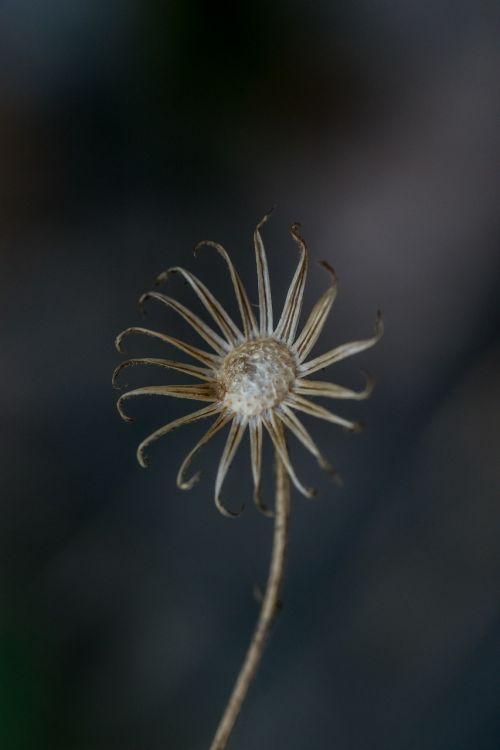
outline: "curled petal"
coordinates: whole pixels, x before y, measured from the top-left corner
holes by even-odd
[[[300,420],[286,404],[282,404],[278,412],[278,416],[284,424],[290,431],[316,458],[320,467],[335,477],[338,475],[322,454],[306,429]]]
[[[154,358],[136,358],[127,360],[119,364],[114,370],[112,378],[112,383],[115,388],[118,387],[116,382],[118,377],[123,370],[128,367],[138,365],[153,365],[181,372],[206,381],[211,381],[213,377],[210,370],[187,364],[164,359]]]
[[[191,489],[201,476],[201,472],[197,472],[189,479],[185,479],[185,474],[189,467],[194,457],[199,451],[231,418],[231,416],[226,414],[221,414],[195,446],[190,452],[184,460],[179,470],[177,477],[177,485],[180,489],[187,490]]]
[[[352,422],[330,412],[323,407],[306,399],[299,395],[295,394],[290,394],[286,401],[286,405],[294,409],[339,425],[353,432],[359,432],[363,426],[361,422]]]
[[[233,518],[239,516],[245,506],[243,504],[238,512],[229,511],[222,503],[220,496],[223,483],[234,456],[243,436],[246,426],[243,422],[233,419],[217,472],[215,487],[215,503],[217,508],[224,516]]]
[[[223,334],[231,345],[235,345],[243,336],[228,314],[219,302],[203,283],[195,276],[184,268],[176,266],[168,269],[160,274],[156,280],[156,284],[160,284],[166,281],[171,274],[178,273],[187,281],[195,292],[202,303],[217,324]]]
[[[293,342],[295,335],[302,305],[308,262],[308,255],[307,248],[303,239],[299,233],[300,225],[294,222],[291,229],[292,236],[298,245],[300,252],[300,258],[298,266],[289,288],[285,302],[283,312],[275,332],[275,336],[289,344]]]
[[[176,300],[168,296],[158,292],[151,291],[142,295],[139,300],[139,307],[141,312],[144,313],[144,305],[147,299],[154,299],[171,308],[177,312],[219,355],[224,356],[227,352],[229,347],[227,342],[190,310]]]
[[[119,334],[115,340],[115,345],[118,352],[125,353],[125,349],[123,345],[123,341],[126,336],[133,334],[142,334],[162,341],[175,347],[206,365],[213,368],[218,363],[218,357],[208,352],[206,352],[194,346],[162,333],[141,327],[135,326],[126,329]]]
[[[301,375],[308,375],[339,361],[372,347],[379,341],[383,334],[383,323],[381,314],[379,310],[376,321],[374,336],[368,339],[350,342],[342,345],[300,366],[299,371]]]
[[[296,475],[289,458],[284,432],[283,426],[280,421],[276,419],[274,414],[271,411],[269,417],[263,419],[264,424],[270,436],[275,448],[278,453],[285,468],[295,486],[301,493],[307,497],[312,497],[317,493],[314,489],[305,487],[299,480]]]
[[[365,388],[360,391],[357,391],[327,382],[302,379],[298,379],[294,388],[295,393],[302,395],[313,397],[323,397],[339,399],[345,399],[362,400],[368,398],[373,391],[375,381],[373,377],[364,371],[362,371],[366,380]]]
[[[137,459],[139,463],[143,468],[147,468],[148,464],[148,460],[144,452],[148,446],[174,429],[178,427],[216,414],[221,408],[217,405],[212,405],[175,420],[163,426],[152,433],[139,444],[137,451]]]
[[[260,332],[262,336],[268,336],[272,335],[273,327],[273,314],[271,290],[267,259],[260,231],[271,215],[274,208],[261,219],[254,232],[254,242],[256,258],[258,289],[260,316]]]
[[[261,496],[261,476],[262,454],[262,423],[259,418],[251,420],[249,424],[252,472],[254,484],[254,501],[258,509],[265,515],[269,517],[275,516],[262,501]]]
[[[217,400],[213,387],[207,384],[200,384],[198,385],[183,385],[151,386],[141,387],[127,392],[121,395],[117,402],[117,408],[120,415],[125,421],[130,422],[134,421],[125,412],[123,406],[123,402],[128,399],[133,397],[145,395],[157,395],[213,402]]]
[[[330,286],[319,299],[314,306],[300,334],[292,348],[297,352],[299,362],[303,361],[315,344],[322,331],[336,296],[338,287],[338,281],[337,276],[333,268],[325,261],[321,261],[320,265],[328,271],[332,278],[332,282]]]
[[[212,241],[201,241],[195,247],[195,255],[201,247],[205,246],[214,248],[224,259],[228,267],[238,304],[244,328],[244,333],[246,338],[257,336],[257,324],[247,293],[239,275],[236,270],[227,252],[223,246],[216,242]]]

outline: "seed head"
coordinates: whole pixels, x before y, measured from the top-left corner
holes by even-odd
[[[357,391],[332,383],[308,379],[311,374],[371,347],[383,336],[382,316],[377,315],[374,335],[369,338],[344,344],[312,359],[307,359],[323,328],[337,292],[337,275],[326,262],[320,263],[330,275],[330,285],[313,307],[301,331],[297,334],[308,264],[308,253],[297,224],[292,225],[291,234],[299,249],[299,262],[289,288],[282,313],[275,326],[273,320],[273,309],[266,255],[260,231],[271,214],[266,214],[254,231],[259,303],[259,322],[255,316],[244,286],[225,249],[214,241],[205,241],[197,245],[195,252],[202,246],[212,247],[222,256],[230,273],[242,321],[242,330],[238,327],[215,297],[199,279],[179,266],[161,273],[156,282],[165,283],[173,273],[182,274],[218,327],[216,331],[182,304],[157,290],[141,296],[141,307],[149,299],[154,299],[174,310],[192,327],[212,350],[207,351],[160,332],[141,327],[130,327],[116,338],[117,350],[123,351],[123,339],[134,332],[155,338],[182,351],[199,364],[193,364],[158,358],[129,359],[117,367],[113,376],[114,384],[122,369],[135,364],[150,364],[187,374],[201,381],[195,384],[138,387],[125,393],[116,402],[120,415],[130,422],[123,405],[127,399],[140,395],[159,395],[198,400],[209,405],[158,428],[139,445],[137,455],[140,465],[147,466],[145,450],[153,442],[179,426],[211,416],[216,419],[181,465],[177,479],[179,488],[189,489],[199,477],[198,473],[187,479],[186,473],[196,453],[224,426],[230,426],[215,480],[215,504],[225,516],[239,515],[223,506],[220,496],[223,482],[245,430],[249,429],[255,502],[260,509],[267,512],[260,498],[262,441],[264,429],[269,436],[293,483],[307,497],[315,493],[299,481],[289,459],[285,431],[291,433],[315,456],[322,468],[333,471],[297,415],[301,412],[332,422],[352,431],[357,431],[361,424],[344,419],[310,400],[315,397],[341,399],[363,399],[369,397],[374,381],[367,376],[365,388]]]
[[[230,352],[223,360],[218,375],[218,381],[220,385],[220,397],[226,409],[237,417],[244,418],[263,416],[267,411],[276,407],[287,398],[295,380],[297,369],[297,363],[291,350],[284,344],[272,338],[267,337],[246,341]]]

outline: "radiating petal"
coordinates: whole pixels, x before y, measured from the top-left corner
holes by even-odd
[[[311,397],[323,397],[339,399],[345,399],[362,400],[368,398],[373,391],[375,382],[373,377],[363,371],[366,379],[366,385],[363,390],[357,391],[328,382],[309,380],[300,378],[296,380],[294,388],[295,393]]]
[[[183,462],[179,470],[177,477],[177,485],[180,489],[189,490],[200,479],[201,472],[196,472],[190,479],[186,480],[184,476],[190,465],[194,457],[203,446],[224,426],[231,420],[232,415],[226,413],[221,414],[186,457]]]
[[[363,425],[359,422],[352,422],[330,412],[325,408],[306,399],[301,396],[294,394],[290,394],[285,402],[287,406],[297,410],[339,425],[351,431],[360,431]]]
[[[293,342],[295,336],[302,305],[305,284],[307,275],[308,255],[307,248],[303,239],[299,233],[300,225],[294,222],[291,229],[291,233],[293,238],[298,244],[300,251],[300,256],[299,263],[289,288],[281,317],[275,332],[275,336],[289,344]]]
[[[112,383],[114,387],[118,387],[116,383],[119,374],[127,367],[138,365],[153,365],[181,372],[206,381],[213,381],[213,373],[207,369],[185,363],[181,363],[170,360],[159,358],[133,358],[125,361],[119,364],[114,370],[112,378]],[[127,387],[125,385],[121,387]]]
[[[233,346],[242,339],[242,334],[226,311],[206,286],[195,276],[192,273],[181,267],[176,266],[168,269],[160,274],[157,278],[155,283],[158,285],[165,282],[173,273],[179,273],[190,285],[206,309],[210,314],[228,341]]]
[[[140,465],[145,469],[148,465],[148,460],[144,453],[145,449],[152,443],[165,435],[169,432],[178,427],[216,414],[220,409],[219,405],[211,405],[173,421],[163,426],[152,433],[139,444],[137,451],[137,459]]]
[[[292,347],[297,353],[299,362],[303,361],[313,347],[322,331],[336,296],[338,285],[337,276],[333,268],[325,261],[321,261],[320,265],[328,271],[332,277],[332,284],[324,293],[316,303],[313,308],[299,336]]]
[[[127,392],[121,395],[117,402],[117,408],[120,415],[125,421],[129,422],[134,421],[123,411],[123,402],[129,398],[144,395],[157,395],[213,402],[218,400],[211,385],[205,384],[197,385],[182,385],[152,386],[140,387]]]
[[[260,332],[262,336],[268,336],[272,335],[273,327],[273,315],[271,291],[267,259],[260,231],[262,227],[268,220],[273,210],[272,208],[261,220],[258,224],[254,232],[254,243],[255,247],[260,314]]]
[[[316,458],[321,468],[333,475],[337,475],[335,471],[323,455],[300,420],[286,404],[281,404],[280,408],[277,412],[277,416],[281,419],[284,424],[295,436]]]
[[[270,517],[274,515],[261,500],[261,478],[262,456],[262,423],[260,418],[254,418],[249,423],[251,458],[252,472],[254,484],[254,501],[258,509],[265,515]]]
[[[339,346],[332,350],[299,366],[299,372],[300,376],[310,375],[320,369],[327,367],[332,364],[348,357],[352,356],[373,346],[379,341],[383,334],[383,324],[380,311],[376,320],[374,337],[364,340],[350,342]]]
[[[142,295],[139,301],[139,308],[143,311],[145,301],[150,298],[159,301],[174,310],[186,320],[191,326],[219,355],[224,356],[227,352],[229,348],[228,343],[194,313],[176,300],[168,296],[158,292],[151,291]]]
[[[234,418],[232,422],[225,446],[222,454],[217,473],[215,487],[215,503],[218,510],[226,517],[236,517],[242,512],[244,505],[236,512],[231,511],[222,504],[220,497],[222,486],[227,473],[246,428],[246,424]]]
[[[263,418],[263,422],[280,457],[293,483],[300,492],[307,497],[313,497],[315,494],[315,490],[311,488],[306,488],[299,480],[296,475],[289,458],[284,432],[283,426],[281,422],[277,419],[272,411],[268,417]]]
[[[177,348],[206,365],[213,368],[218,362],[218,357],[208,352],[206,352],[194,346],[162,333],[141,327],[135,326],[126,329],[117,336],[115,340],[115,345],[118,352],[125,353],[125,349],[123,346],[123,339],[130,334],[142,334],[160,340]]]
[[[258,333],[256,320],[243,283],[224,247],[218,243],[213,241],[202,241],[197,244],[195,248],[195,255],[199,248],[206,246],[214,248],[224,259],[228,267],[235,292],[243,324],[244,332],[246,338],[255,337]]]

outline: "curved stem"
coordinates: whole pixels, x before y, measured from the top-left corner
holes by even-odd
[[[276,493],[274,531],[272,554],[267,583],[259,617],[249,648],[209,750],[221,750],[225,748],[262,657],[272,624],[280,604],[280,594],[284,577],[285,559],[288,537],[290,506],[290,492],[288,476],[280,457],[276,454]]]

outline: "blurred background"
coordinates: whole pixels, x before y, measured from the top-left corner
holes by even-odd
[[[283,300],[298,257],[288,227],[299,220],[312,257],[305,302],[306,313],[329,282],[316,260],[327,259],[340,275],[340,293],[315,353],[372,333],[376,308],[383,309],[387,334],[376,348],[330,369],[328,379],[353,387],[361,386],[361,366],[377,375],[377,388],[370,402],[331,404],[343,416],[368,422],[364,434],[354,436],[310,418],[305,423],[345,480],[338,489],[294,442],[290,447],[300,477],[320,490],[314,502],[293,494],[292,531],[283,610],[229,747],[335,750],[496,750],[500,745],[500,431],[500,268],[497,178],[500,161],[499,27],[496,3],[478,0],[242,3],[103,1],[3,0],[0,7],[0,319],[2,355],[0,401],[0,747],[5,750],[201,750],[209,745],[259,612],[252,586],[265,583],[273,524],[252,507],[248,445],[245,441],[224,488],[228,506],[247,494],[247,511],[235,522],[219,516],[213,504],[213,480],[224,437],[220,434],[198,459],[204,478],[189,494],[175,488],[176,468],[207,426],[190,425],[154,446],[148,472],[135,463],[135,446],[148,432],[191,409],[189,402],[154,399],[130,404],[134,425],[123,424],[116,412],[110,372],[120,360],[112,342],[120,329],[141,323],[135,300],[169,264],[184,264],[211,286],[230,311],[236,309],[224,263],[209,249],[195,259],[191,248],[202,238],[225,244],[256,302],[252,228],[274,202],[278,207],[264,231],[276,306]],[[150,303],[147,325],[195,342],[182,320]],[[175,383],[177,376],[149,371],[130,373],[129,384]],[[130,355],[172,354],[136,336],[127,342]],[[189,288],[174,278],[171,293],[200,312]],[[267,449],[265,493],[273,499],[272,453]]]

